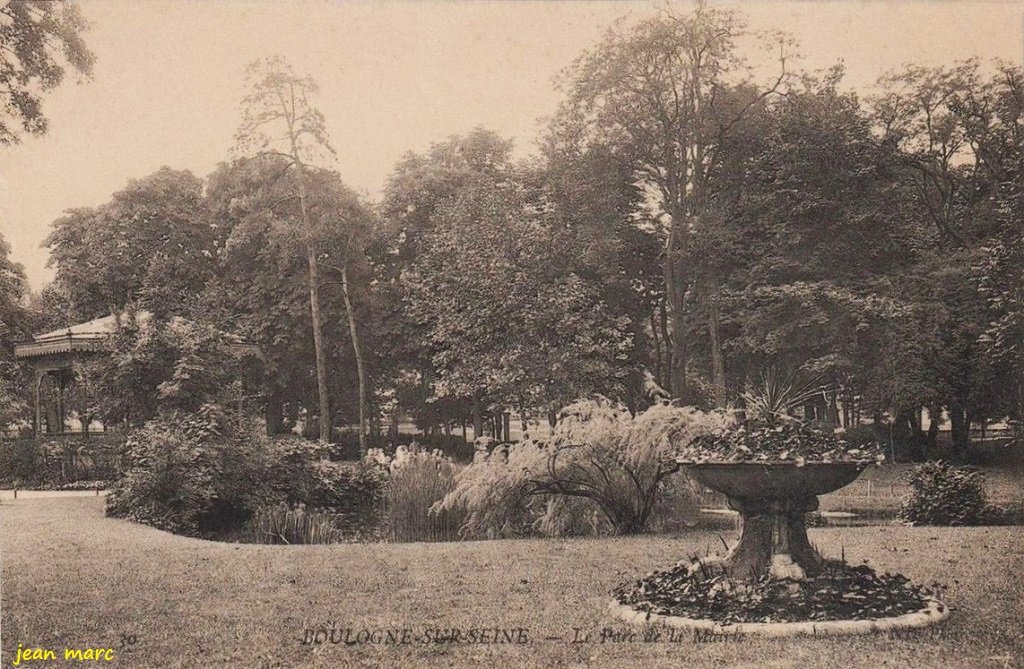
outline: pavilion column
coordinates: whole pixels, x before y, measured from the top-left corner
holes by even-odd
[[[42,382],[47,372],[34,368],[34,435],[39,438],[42,434],[42,423],[43,419],[42,414],[41,387]]]

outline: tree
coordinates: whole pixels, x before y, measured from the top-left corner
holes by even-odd
[[[710,199],[720,165],[721,149],[750,110],[780,88],[785,78],[786,42],[780,39],[780,73],[774,82],[761,90],[737,77],[742,65],[735,52],[735,43],[744,31],[737,14],[711,9],[700,3],[694,12],[681,16],[668,12],[621,31],[612,30],[601,44],[582,55],[565,74],[568,96],[555,122],[557,133],[583,144],[599,143],[609,147],[614,157],[633,168],[636,179],[657,199],[655,219],[664,221],[664,280],[671,323],[672,357],[671,392],[688,403],[696,399],[687,379],[689,357],[686,318],[698,291],[707,303],[710,329],[714,336],[718,309],[717,285],[712,277],[701,286],[685,264],[685,252],[692,232],[708,224]],[[713,336],[715,402],[724,404],[725,370],[718,337]]]
[[[986,301],[988,326],[980,341],[991,366],[1008,372],[1005,386],[1012,401],[1007,413],[1017,422],[1018,440],[1024,435],[1024,345],[1024,259],[1024,171],[1021,166],[1024,159],[1024,73],[1021,68],[1001,65],[982,95],[968,97],[958,102],[955,108],[964,125],[967,137],[977,148],[986,187],[980,206],[994,226],[994,232],[982,246],[980,256],[972,271],[975,284]]]
[[[855,396],[879,387],[881,380],[872,374],[884,360],[893,340],[891,324],[902,312],[891,294],[892,275],[914,263],[913,229],[904,221],[894,185],[895,151],[873,136],[871,123],[855,95],[838,90],[843,70],[835,67],[821,75],[806,75],[750,118],[741,135],[724,148],[718,187],[711,197],[720,219],[692,235],[693,259],[698,270],[719,276],[722,305],[720,336],[733,361],[731,383],[744,388],[768,367],[791,373],[801,370],[807,380],[814,378],[843,396],[845,409]]]
[[[623,366],[636,371],[627,386],[627,395],[620,398],[632,410],[640,410],[651,401],[650,388],[643,388],[648,369],[656,386],[668,386],[671,351],[663,334],[668,330],[663,277],[658,265],[662,242],[657,232],[659,226],[646,215],[644,191],[636,184],[631,168],[618,161],[601,145],[583,147],[577,152],[564,152],[567,143],[557,136],[550,136],[542,143],[542,159],[528,165],[527,182],[536,185],[550,232],[549,244],[562,250],[562,266],[600,291],[601,298],[612,317],[627,319],[633,340],[632,358]]]
[[[367,366],[361,342],[359,320],[354,298],[356,290],[353,274],[358,274],[358,281],[365,282],[369,273],[365,250],[375,221],[369,209],[361,203],[355,193],[344,186],[336,174],[320,172],[314,175],[318,178],[312,200],[314,204],[312,212],[317,223],[319,246],[322,250],[321,263],[328,269],[336,272],[339,278],[351,344],[357,371],[359,403],[359,444],[362,457],[366,455],[369,415],[369,395]]]
[[[940,344],[923,362],[939,405],[944,406],[952,423],[954,457],[962,459],[968,454],[970,422],[1019,413],[1020,362],[1014,347],[1004,345],[1018,333],[1019,273],[1014,262],[1014,239],[1019,233],[1020,146],[1022,134],[1020,69],[998,64],[989,72],[978,61],[970,60],[939,68],[912,68],[881,80],[881,93],[873,100],[875,117],[884,139],[899,151],[904,167],[900,180],[915,208],[909,213],[920,222],[916,242],[921,263],[902,283],[909,299],[916,300],[923,325],[934,325],[932,338]],[[1017,397],[1016,407],[1006,405],[1005,397]]]
[[[233,329],[261,347],[267,369],[266,425],[272,434],[282,430],[285,408],[294,416],[298,406],[305,406],[312,416],[318,403],[317,379],[308,372],[315,369],[315,350],[312,346],[312,321],[308,301],[308,237],[302,225],[295,171],[285,157],[267,155],[257,159],[245,159],[222,165],[208,178],[207,201],[211,216],[228,235],[219,259],[216,280],[211,282],[203,301],[204,312],[223,327]],[[344,371],[351,367],[357,349],[362,356],[360,320],[366,318],[369,271],[362,251],[374,219],[355,194],[344,186],[336,173],[307,167],[307,209],[320,265],[325,271],[320,286],[348,284],[343,291],[323,291],[319,309],[325,323],[349,320],[349,341],[331,328],[324,332],[323,342],[330,369],[329,386],[341,389],[353,384]],[[373,361],[356,362],[357,376],[362,365],[363,418],[367,420],[371,396],[370,383]],[[333,410],[345,410],[346,396],[342,395]],[[357,328],[355,339],[351,339],[352,327]]]
[[[24,415],[28,408],[24,396],[19,390],[20,373],[13,354],[15,343],[30,335],[28,315],[22,305],[23,300],[27,293],[27,284],[23,267],[10,259],[10,246],[4,238],[0,235],[0,408],[0,435],[4,432],[10,424]]]
[[[427,326],[413,315],[407,306],[409,283],[402,278],[418,261],[425,240],[438,222],[438,211],[475,180],[486,179],[496,183],[512,172],[511,142],[484,128],[476,128],[462,136],[455,136],[431,146],[425,154],[409,153],[400,160],[388,181],[380,207],[382,223],[372,242],[375,282],[376,317],[371,325],[372,336],[378,344],[378,366],[389,391],[398,402],[391,412],[396,420],[399,408],[413,411],[416,419],[426,428],[459,416],[448,411],[472,407],[475,431],[478,437],[483,431],[483,407],[469,398],[439,401],[432,391],[438,376],[432,357]]]
[[[47,129],[47,120],[43,112],[41,94],[54,88],[63,82],[67,66],[87,77],[91,75],[95,58],[80,35],[89,26],[74,2],[45,0],[13,0],[0,7],[0,86],[3,102],[0,106],[0,146],[20,143],[19,134],[43,135]]]
[[[465,185],[456,196],[437,208],[432,231],[424,237],[418,260],[404,277],[409,312],[426,331],[436,372],[435,394],[442,397],[485,399],[500,407],[541,407],[550,411],[577,397],[600,390],[622,396],[631,342],[624,321],[609,313],[596,288],[559,261],[566,250],[554,244],[550,224],[539,211],[528,190],[510,175],[498,183],[484,177]]]
[[[164,320],[156,316],[144,316],[130,309],[118,318],[117,327],[106,344],[105,351],[77,364],[76,375],[81,384],[78,390],[79,413],[84,416],[100,418],[108,425],[122,423],[138,428],[161,413],[176,412],[191,415],[212,404],[233,412],[236,406],[226,406],[234,385],[244,381],[246,369],[241,351],[233,349],[230,337],[211,326],[176,317]]]
[[[318,86],[310,77],[299,77],[281,57],[271,57],[251,63],[247,73],[249,92],[243,100],[243,119],[236,138],[240,152],[280,155],[295,169],[302,228],[305,242],[308,271],[307,279],[316,361],[319,406],[320,438],[324,441],[331,441],[331,418],[327,358],[323,338],[323,323],[320,306],[320,276],[317,245],[308,208],[306,175],[307,161],[314,161],[325,153],[333,154],[327,136],[326,125],[322,114],[312,106],[311,98],[317,94]],[[273,148],[283,141],[283,151]],[[284,132],[280,140],[272,132]]]
[[[122,311],[130,303],[162,315],[186,315],[193,307],[193,301],[212,277],[216,258],[223,243],[222,232],[209,221],[204,202],[202,181],[187,171],[176,171],[165,167],[146,177],[130,181],[127,187],[114,194],[111,201],[97,208],[73,209],[54,222],[52,231],[44,243],[50,250],[49,264],[56,268],[55,289],[66,297],[72,318],[84,320]]]

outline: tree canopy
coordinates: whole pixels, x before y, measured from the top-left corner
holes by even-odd
[[[42,94],[58,86],[64,79],[69,68],[86,77],[91,75],[95,57],[81,36],[88,26],[77,5],[67,0],[12,0],[0,8],[0,90],[4,99],[0,111],[0,145],[19,144],[22,134],[41,135],[47,131],[48,121],[43,111]]]

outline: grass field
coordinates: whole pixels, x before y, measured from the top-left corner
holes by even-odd
[[[879,570],[899,570],[919,582],[938,580],[950,586],[944,597],[954,610],[951,619],[936,628],[901,635],[823,639],[708,641],[599,643],[602,628],[626,633],[632,628],[607,616],[608,591],[618,582],[721,544],[716,533],[696,532],[674,537],[315,546],[232,545],[184,538],[102,516],[102,498],[8,500],[0,506],[2,553],[2,667],[12,666],[17,645],[55,649],[112,645],[115,659],[103,666],[172,667],[524,666],[529,667],[868,667],[1019,667],[1024,654],[1024,528],[907,528],[890,526],[812,529],[810,538],[827,554],[838,554],[842,545],[850,562],[868,561]],[[331,624],[352,630],[410,628],[417,642],[404,645],[303,645],[304,633]],[[420,643],[430,629],[525,628],[526,644]],[[572,644],[575,627],[592,635],[589,643]],[[59,661],[27,663],[31,666],[71,666]],[[130,650],[120,650],[122,640],[133,640]]]

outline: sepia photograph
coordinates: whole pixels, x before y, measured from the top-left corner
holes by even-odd
[[[1024,669],[1024,2],[987,0],[0,0],[0,668],[385,668]]]

